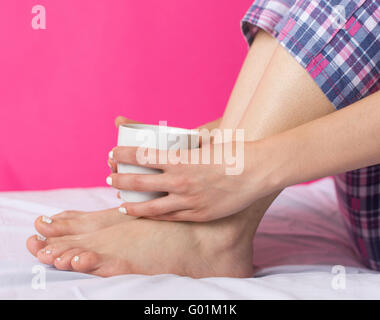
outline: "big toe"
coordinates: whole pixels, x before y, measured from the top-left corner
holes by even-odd
[[[52,217],[41,216],[37,218],[34,225],[37,231],[42,235],[46,237],[57,237],[67,235],[73,235],[82,233],[81,226],[78,219],[59,219]]]
[[[87,213],[83,211],[71,210],[68,210],[61,212],[52,216],[52,218],[57,219],[68,219],[77,218],[82,215],[86,214]]]

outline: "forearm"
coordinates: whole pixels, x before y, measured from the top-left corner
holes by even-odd
[[[299,183],[380,163],[380,91],[350,106],[321,118],[275,136],[270,137],[260,142],[262,146],[270,156],[269,165],[271,165],[271,178],[275,183],[277,188],[281,188]]]

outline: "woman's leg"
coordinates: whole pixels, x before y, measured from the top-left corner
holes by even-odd
[[[245,60],[235,84],[219,127],[222,128],[236,128],[239,124],[245,113],[256,90],[278,44],[274,38],[262,30],[258,32]]]
[[[252,97],[248,107],[237,128],[245,129],[245,140],[258,140],[290,129],[328,114],[335,110],[331,104],[310,76],[282,46],[278,44],[270,63],[266,69],[255,93]],[[245,210],[246,214],[252,216],[257,226],[263,215],[281,191],[254,202],[251,206]]]
[[[28,239],[28,249],[44,263],[53,263],[59,269],[72,270],[106,276],[133,272],[146,274],[173,273],[195,277],[218,276],[247,277],[252,274],[252,239],[262,216],[276,195],[255,202],[250,208],[238,214],[222,219],[206,223],[192,223],[157,221],[142,219],[129,219],[98,231],[72,236],[49,238],[45,241],[39,241],[35,236]],[[300,66],[281,46],[277,46],[273,55],[251,100],[239,127],[245,129],[247,138],[253,140],[277,133],[324,115],[334,110],[317,86]],[[46,230],[54,228],[54,224],[59,225],[57,220],[41,229],[41,233],[47,236],[52,235]],[[71,226],[78,223],[74,218],[71,222],[66,224]],[[64,220],[70,220],[69,216]]]

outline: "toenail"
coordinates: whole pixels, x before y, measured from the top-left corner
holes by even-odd
[[[107,177],[106,182],[108,185],[112,186],[112,179],[109,175],[109,177]]]
[[[41,235],[37,235],[37,240],[42,241],[46,241],[47,239],[47,238]]]
[[[113,159],[113,152],[112,149],[109,153],[109,159]]]
[[[74,262],[78,262],[79,260],[79,256],[75,256],[73,260]]]
[[[44,222],[48,224],[51,224],[52,223],[52,219],[51,218],[46,216],[42,216],[42,222]]]
[[[123,214],[127,214],[127,209],[123,207],[119,207],[118,211]]]
[[[59,257],[55,259],[57,260],[55,261],[61,261],[61,258]]]
[[[46,253],[48,255],[49,255],[53,252],[50,250],[46,250],[45,254]]]

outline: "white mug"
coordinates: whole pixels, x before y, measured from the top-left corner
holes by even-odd
[[[140,124],[124,124],[119,126],[118,146],[128,146],[150,148],[162,150],[168,150],[191,149],[199,147],[199,135],[198,131],[172,127]],[[164,192],[143,192],[120,190],[120,196],[123,201],[130,202],[141,202],[151,200],[168,194]],[[140,166],[118,163],[118,173],[149,174],[161,174],[161,170]]]

